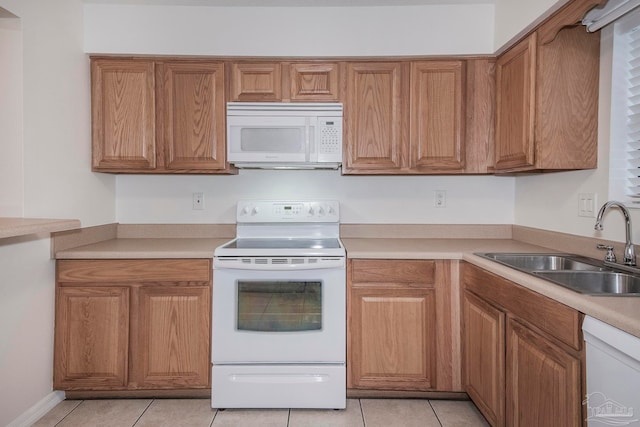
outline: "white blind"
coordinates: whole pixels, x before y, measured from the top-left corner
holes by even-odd
[[[640,203],[640,27],[635,27],[626,34],[628,46],[627,73],[627,97],[626,101],[627,113],[627,120],[624,133],[625,139],[627,163],[629,167],[627,175],[627,195],[635,205]]]
[[[615,24],[614,31],[614,44],[612,78],[610,154],[610,172],[609,199],[622,201],[629,207],[640,208],[640,10],[636,10]]]

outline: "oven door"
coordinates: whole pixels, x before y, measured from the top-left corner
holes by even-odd
[[[246,363],[346,363],[346,275],[344,266],[335,268],[268,270],[221,268],[214,269],[212,328],[212,360],[214,365]]]

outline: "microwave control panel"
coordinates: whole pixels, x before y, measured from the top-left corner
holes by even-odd
[[[342,161],[342,118],[331,118],[319,117],[318,122],[319,134],[318,161]]]

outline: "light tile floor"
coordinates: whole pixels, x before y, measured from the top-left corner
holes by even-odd
[[[69,400],[62,402],[33,425],[37,427],[134,427],[182,427],[250,427],[389,427],[393,426],[412,427],[471,427],[488,425],[471,401],[403,399],[348,399],[346,410],[317,410],[295,409],[254,410],[236,409],[218,410],[210,409],[210,399],[114,399],[110,400]]]

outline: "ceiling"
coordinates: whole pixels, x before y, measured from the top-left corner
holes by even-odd
[[[123,4],[160,5],[208,6],[239,7],[290,7],[294,6],[307,7],[337,7],[346,6],[350,7],[367,6],[402,6],[435,5],[476,4],[494,4],[496,0],[84,0],[85,3]]]

